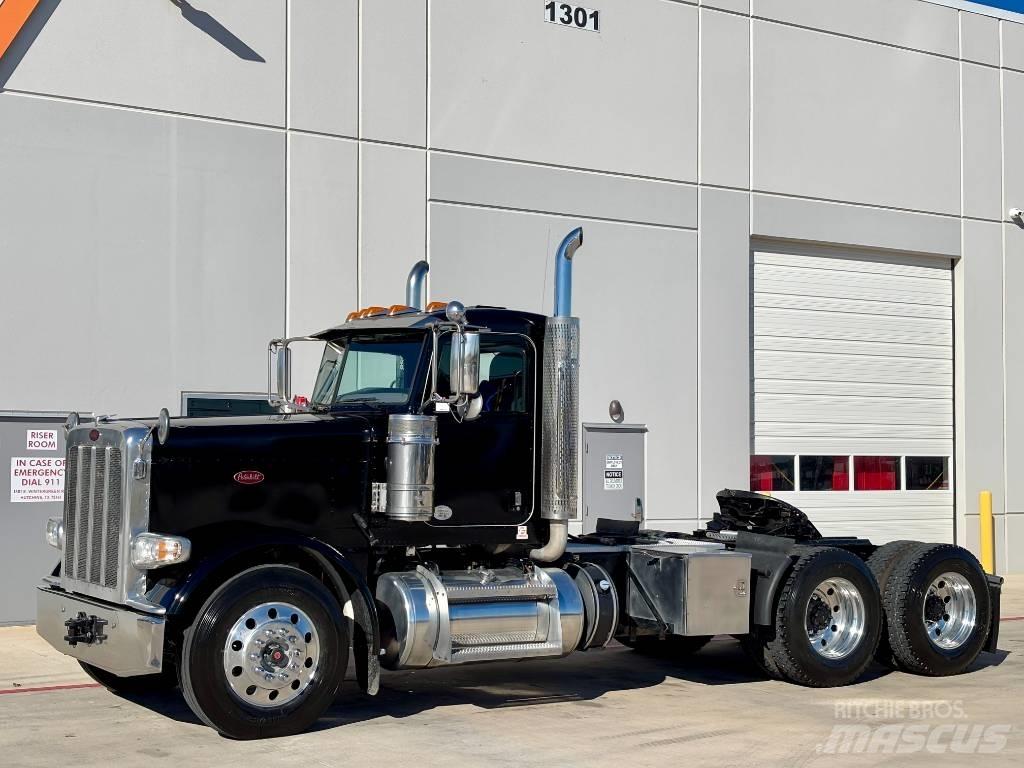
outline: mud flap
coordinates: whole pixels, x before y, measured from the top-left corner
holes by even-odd
[[[1002,577],[986,574],[990,599],[991,615],[991,622],[987,642],[983,649],[985,652],[993,653],[997,651],[1000,626],[1000,615],[1001,587],[1004,581]]]

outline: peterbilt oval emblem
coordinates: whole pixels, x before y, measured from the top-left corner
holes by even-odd
[[[434,508],[433,516],[436,520],[443,521],[449,520],[453,514],[453,510],[448,506],[444,505],[440,505]]]
[[[262,472],[255,470],[244,470],[236,473],[233,477],[234,480],[239,483],[245,485],[253,485],[264,481],[265,477]]]

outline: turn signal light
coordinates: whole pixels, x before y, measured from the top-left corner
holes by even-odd
[[[429,302],[426,308],[426,312],[430,313],[432,312],[441,311],[445,309],[448,302],[438,301]]]
[[[134,567],[141,570],[152,569],[188,560],[191,548],[190,542],[187,538],[149,533],[138,534],[132,541],[131,550],[131,560]]]

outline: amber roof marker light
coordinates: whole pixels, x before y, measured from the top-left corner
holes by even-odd
[[[0,5],[0,58],[2,58],[25,25],[39,4],[41,0],[4,0]]]

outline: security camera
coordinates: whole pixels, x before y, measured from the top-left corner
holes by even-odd
[[[1011,208],[1009,211],[1009,215],[1010,219],[1020,224],[1024,224],[1024,210],[1017,208]]]

